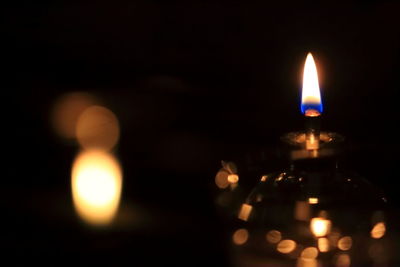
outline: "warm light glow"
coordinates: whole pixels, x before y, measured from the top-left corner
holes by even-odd
[[[338,241],[339,240],[341,236],[339,232],[335,230],[333,230],[329,235],[328,237],[329,241],[329,245],[333,247],[337,247]]]
[[[244,221],[247,221],[250,215],[252,210],[252,206],[244,203],[245,204],[242,204],[238,217],[240,219]]]
[[[118,141],[119,137],[119,123],[117,118],[112,111],[104,107],[100,106],[91,106],[84,111],[80,116],[77,122],[76,127],[76,136],[81,146],[86,149],[94,149],[111,150],[115,146]]]
[[[221,163],[224,169],[226,170],[231,174],[236,174],[238,170],[236,164],[233,162],[231,162],[221,161]]]
[[[229,185],[230,184],[228,180],[229,173],[226,170],[222,169],[217,173],[217,174],[215,178],[215,182],[218,188],[223,189],[227,188]]]
[[[228,175],[228,179],[227,177],[229,183],[234,184],[238,182],[239,180],[239,176],[236,174],[232,174]]]
[[[294,211],[294,215],[295,219],[302,221],[308,221],[310,217],[310,206],[308,202],[304,201],[297,201],[295,207]]]
[[[370,233],[372,238],[376,239],[380,239],[381,238],[385,235],[386,229],[385,223],[384,222],[380,222],[376,224],[375,225],[371,231]]]
[[[336,262],[336,267],[349,267],[351,263],[351,260],[349,255],[347,254],[341,254],[339,255],[338,256]]]
[[[321,210],[320,212],[319,210],[318,217],[323,218],[327,218],[328,216],[328,215],[327,211],[323,210]]]
[[[308,259],[314,259],[318,257],[318,252],[317,248],[313,247],[307,247],[309,248],[305,248],[301,253],[301,258]]]
[[[235,231],[232,237],[234,244],[238,245],[242,245],[246,243],[248,239],[249,235],[247,230],[245,229],[239,229]]]
[[[118,162],[111,154],[98,150],[91,150],[80,153],[73,164],[71,178],[72,194],[74,205],[77,212],[82,219],[88,223],[95,225],[105,225],[111,222],[115,215],[119,205],[122,186],[122,173]]]
[[[52,111],[52,115],[51,120],[55,131],[62,137],[71,139],[76,137],[76,131],[75,133],[76,125],[77,121],[82,112],[89,107],[94,105],[97,101],[93,96],[87,93],[83,92],[73,92],[62,96],[55,102],[54,107]]]
[[[309,198],[308,200],[309,204],[318,204],[319,200],[318,198]]]
[[[326,238],[318,238],[318,248],[320,252],[328,252],[329,250],[329,240]]]
[[[310,133],[307,135],[306,142],[306,149],[309,150],[313,150],[314,153],[312,155],[313,157],[317,157],[318,156],[318,152],[315,150],[319,149],[319,138],[316,138],[316,135],[314,133]]]
[[[276,230],[272,230],[268,232],[266,236],[266,240],[270,243],[274,244],[279,242],[280,241],[282,237],[281,232],[280,232]]]
[[[284,254],[287,254],[295,250],[296,246],[296,242],[292,240],[282,240],[282,241],[278,243],[277,247],[277,251]]]
[[[315,259],[298,258],[297,260],[297,264],[296,267],[318,267],[318,261]]]
[[[338,248],[341,250],[345,251],[349,250],[352,246],[352,238],[349,236],[345,236],[340,239],[339,238],[338,244]]]
[[[312,54],[308,53],[304,67],[303,78],[302,99],[301,106],[301,110],[304,115],[309,116],[319,116],[322,112],[323,108],[321,100],[320,91],[318,80],[318,76],[316,66]]]
[[[316,237],[322,237],[327,235],[330,231],[331,225],[331,221],[320,217],[318,217],[312,219],[310,224],[311,230]]]

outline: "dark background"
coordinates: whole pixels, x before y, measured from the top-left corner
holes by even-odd
[[[399,120],[397,93],[399,89],[399,3],[386,1],[348,2],[324,1],[324,5],[312,2],[222,1],[81,1],[46,2],[14,1],[2,6],[2,69],[0,82],[2,89],[3,174],[1,184],[1,207],[4,211],[3,248],[16,262],[25,260],[52,265],[53,261],[79,260],[89,263],[101,263],[116,260],[141,265],[229,264],[225,227],[216,214],[214,203],[215,192],[214,176],[220,167],[220,159],[242,161],[248,153],[264,149],[273,152],[282,133],[301,129],[303,123],[299,108],[302,69],[307,52],[311,51],[316,59],[325,109],[322,128],[343,133],[351,143],[350,160],[353,168],[386,192],[391,208],[398,212],[400,198],[398,192],[398,131],[394,129]],[[55,136],[50,123],[50,113],[56,99],[67,92],[84,91],[95,95],[118,116],[121,126],[121,137],[117,151],[124,168],[124,187],[123,206],[135,211],[132,226],[97,232],[80,224],[74,213],[69,193],[69,171],[78,147]],[[250,188],[259,179],[241,181]]]

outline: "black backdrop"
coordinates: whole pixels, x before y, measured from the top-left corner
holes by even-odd
[[[98,256],[92,242],[107,242],[109,260],[117,257],[144,265],[187,264],[187,258],[194,262],[228,264],[224,229],[215,213],[213,180],[221,159],[241,159],[247,152],[276,146],[282,133],[301,128],[303,123],[299,110],[302,67],[308,50],[312,52],[317,62],[325,108],[323,128],[343,133],[352,144],[352,167],[386,192],[391,206],[397,211],[399,199],[396,185],[398,178],[398,131],[394,128],[398,122],[399,58],[399,3],[386,1],[348,2],[341,4],[331,1],[320,4],[310,2],[226,1],[115,1],[45,2],[15,1],[2,6],[2,74],[3,164],[1,207],[5,212],[5,238],[2,246],[18,256],[22,252],[31,260],[45,263],[51,254],[57,259],[81,257],[86,254]],[[141,225],[125,233],[104,234],[99,241],[74,219],[68,190],[70,165],[78,148],[57,137],[52,130],[49,120],[54,101],[63,94],[74,91],[84,91],[96,95],[115,112],[121,122],[121,139],[117,150],[124,168],[124,196],[143,212],[137,212],[139,218],[149,217],[153,224],[147,228]],[[251,186],[255,181],[243,181]]]

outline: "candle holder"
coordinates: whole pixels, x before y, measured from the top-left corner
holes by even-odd
[[[234,213],[232,235],[232,251],[234,266],[277,266],[318,267],[331,266],[341,267],[358,266],[380,266],[389,264],[391,242],[386,233],[386,199],[381,191],[354,170],[343,167],[346,144],[343,136],[337,133],[320,131],[320,125],[323,108],[319,88],[316,66],[312,54],[308,53],[304,68],[301,110],[305,120],[305,131],[285,134],[281,138],[282,144],[280,148],[281,162],[261,161],[248,167],[251,171],[247,174],[260,180],[238,206],[237,199],[229,202]],[[235,199],[233,189],[229,197]],[[264,171],[271,167],[277,171]],[[241,188],[236,183],[234,188]]]
[[[353,266],[359,264],[363,266],[385,263],[389,258],[385,236],[386,227],[385,218],[386,200],[382,192],[354,171],[340,168],[345,145],[344,137],[339,134],[331,132],[321,132],[319,150],[305,150],[306,132],[294,132],[283,135],[281,150],[286,167],[279,171],[260,175],[258,183],[240,206],[234,219],[234,227],[231,232],[235,266],[286,266],[312,267],[317,266]]]

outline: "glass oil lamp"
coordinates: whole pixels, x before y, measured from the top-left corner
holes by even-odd
[[[318,82],[317,71],[312,54],[308,53],[304,68],[301,110],[305,119],[305,130],[286,134],[282,138],[282,150],[287,160],[287,167],[280,171],[260,175],[258,183],[243,201],[236,212],[234,227],[231,231],[233,266],[295,266],[299,267],[334,266],[340,267],[357,266],[381,266],[389,261],[390,253],[387,249],[385,213],[386,200],[382,192],[354,171],[342,169],[340,163],[345,144],[344,137],[337,133],[320,131],[320,122],[323,111]]]

